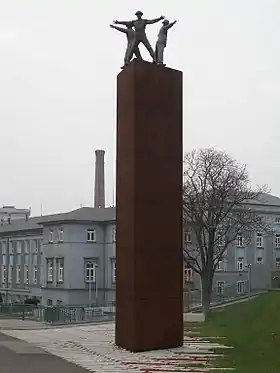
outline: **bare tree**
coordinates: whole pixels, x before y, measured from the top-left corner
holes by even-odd
[[[184,259],[189,267],[200,275],[202,287],[202,305],[205,316],[209,314],[214,273],[220,261],[222,261],[226,249],[240,234],[244,242],[250,242],[253,232],[264,232],[267,228],[265,222],[261,220],[256,210],[252,207],[252,203],[256,202],[265,191],[265,187],[254,190],[250,187],[250,182],[246,166],[241,165],[225,153],[212,149],[199,149],[186,154],[184,162],[184,181],[183,200],[185,229],[190,229],[195,237],[195,244],[184,244]]]

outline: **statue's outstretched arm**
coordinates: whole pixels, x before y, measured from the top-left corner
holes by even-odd
[[[127,26],[131,24],[132,23],[134,22],[132,21],[118,21],[116,20],[112,23],[117,24],[119,24]]]
[[[177,21],[175,21],[173,22],[168,25],[167,26],[167,30],[174,26],[175,25]]]
[[[165,18],[164,16],[160,16],[160,17],[150,20],[146,20],[146,24],[152,24],[156,23]]]
[[[126,33],[127,33],[127,29],[122,28],[114,25],[110,25],[110,27],[115,29],[121,32]]]

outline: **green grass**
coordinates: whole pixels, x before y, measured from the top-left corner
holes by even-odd
[[[200,331],[202,336],[224,336],[225,338],[218,340],[219,343],[235,347],[224,351],[225,357],[222,361],[217,361],[217,365],[221,367],[224,366],[235,368],[237,373],[280,373],[280,292],[269,292],[245,302],[239,303],[219,309],[213,312],[208,321],[202,324],[186,324],[186,331],[191,330]]]

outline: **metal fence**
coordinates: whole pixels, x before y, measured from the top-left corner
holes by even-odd
[[[236,284],[226,286],[222,281],[220,284],[221,285],[214,288],[213,287],[211,299],[211,306],[213,306],[225,303],[229,301],[241,298],[245,296],[248,296],[249,292],[249,281],[241,281]],[[200,310],[202,306],[202,294],[201,289],[184,289],[184,311],[186,312],[191,311]]]
[[[25,320],[25,319],[37,321],[54,324],[67,324],[89,322],[96,322],[109,320],[113,320],[115,316],[115,304],[100,305],[92,307],[89,307],[85,305],[63,305],[49,306],[18,304],[0,304],[0,318],[13,318]],[[232,300],[246,296],[249,292],[249,286],[248,281],[240,281],[235,285],[225,286],[222,281],[219,286],[213,288],[211,305],[213,306],[225,303]],[[184,312],[193,311],[200,311],[202,306],[200,289],[185,289],[183,296],[184,302]]]
[[[19,304],[0,304],[0,318],[13,318],[25,320],[26,319],[55,324],[66,324],[88,322],[93,322],[109,320],[113,320],[115,313],[115,304],[105,305],[107,306],[90,307],[81,305],[79,306],[63,306],[59,305],[53,306],[38,306]]]

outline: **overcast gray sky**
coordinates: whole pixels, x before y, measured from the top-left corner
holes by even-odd
[[[196,148],[213,146],[225,150],[241,162],[248,164],[253,183],[268,184],[274,194],[280,196],[280,104],[280,58],[279,47],[280,25],[280,0],[175,0],[171,1],[145,0],[138,1],[130,0],[0,0],[0,92],[1,154],[0,163],[1,175],[0,204],[13,204],[22,208],[32,206],[32,214],[39,214],[42,203],[44,213],[62,212],[84,205],[91,205],[93,200],[94,152],[96,148],[106,149],[106,195],[108,204],[112,204],[115,175],[115,143],[116,77],[122,64],[125,45],[125,36],[109,28],[109,23],[115,19],[132,19],[136,10],[141,9],[147,18],[154,18],[162,14],[171,20],[177,19],[179,23],[170,31],[166,57],[167,65],[184,71],[184,147],[186,151]],[[149,27],[147,32],[151,42],[154,46],[160,23]],[[144,56],[149,60],[149,56],[143,51]]]

